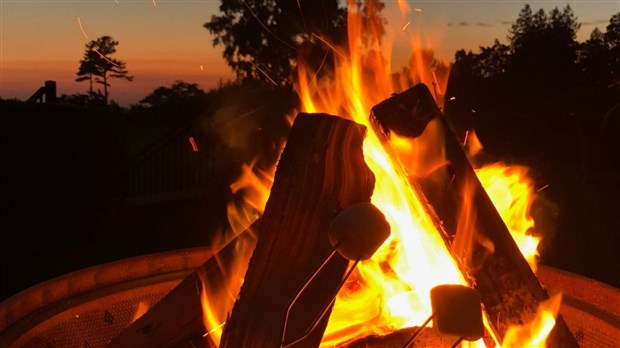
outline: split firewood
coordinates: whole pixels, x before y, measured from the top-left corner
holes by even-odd
[[[549,298],[517,246],[510,233],[477,177],[461,145],[458,141],[448,121],[440,111],[427,87],[419,84],[376,105],[371,111],[370,120],[382,140],[386,149],[394,155],[398,152],[389,145],[390,133],[412,139],[423,133],[429,122],[438,122],[444,132],[442,143],[445,148],[446,164],[443,175],[433,177],[433,181],[409,175],[411,186],[423,199],[428,201],[428,212],[435,221],[442,237],[458,263],[469,284],[479,292],[492,329],[501,343],[509,326],[528,324],[535,316],[539,303]],[[466,255],[454,249],[459,213],[463,210],[464,204],[470,204],[475,238],[483,243],[472,243]],[[575,339],[559,314],[554,328],[547,340],[548,347],[577,347]]]
[[[282,343],[292,342],[304,336],[323,308],[331,308],[333,292],[341,281],[349,263],[347,259],[337,254],[327,263],[292,306],[287,320],[287,309],[303,285],[313,272],[333,251],[328,235],[330,223],[339,212],[351,205],[362,202],[369,202],[374,186],[374,176],[364,161],[362,144],[366,131],[365,127],[348,120],[324,114],[299,114],[296,119],[277,168],[272,189],[258,231],[258,242],[250,262],[239,297],[224,328],[221,347],[280,347]],[[319,347],[329,316],[325,315],[306,338],[293,345],[299,347]]]
[[[122,331],[107,347],[215,347],[206,332],[203,317],[203,310],[201,302],[201,297],[203,293],[203,280],[207,282],[210,289],[225,289],[231,276],[228,266],[235,262],[242,262],[249,259],[256,244],[255,232],[259,222],[257,222],[231,241],[223,248],[212,256],[142,316]],[[234,299],[226,298],[219,301],[230,301],[231,307]]]

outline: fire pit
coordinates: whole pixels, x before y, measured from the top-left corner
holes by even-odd
[[[149,307],[158,301],[196,268],[212,255],[212,251],[205,247],[143,256],[119,261],[82,270],[39,284],[16,295],[0,304],[0,347],[102,347],[119,333]],[[550,292],[560,291],[564,293],[561,312],[569,327],[582,347],[620,347],[620,290],[594,280],[550,267],[540,266],[537,276]]]

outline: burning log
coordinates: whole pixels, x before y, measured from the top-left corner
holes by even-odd
[[[410,183],[415,190],[428,200],[430,214],[435,220],[442,237],[457,260],[470,285],[480,293],[484,307],[494,334],[501,342],[510,326],[527,324],[535,315],[539,304],[549,297],[528,265],[472,168],[463,149],[452,132],[451,126],[440,111],[427,87],[420,84],[404,92],[393,96],[377,105],[371,111],[371,122],[383,139],[384,147],[391,153],[395,152],[388,143],[388,137],[391,132],[411,139],[421,135],[429,121],[439,122],[445,132],[445,154],[448,165],[443,169],[448,172],[434,181],[410,177]],[[459,215],[465,206],[470,203],[473,224],[472,228],[483,243],[473,243],[464,254],[455,250],[456,241]],[[546,341],[549,347],[577,347],[576,341],[561,316],[557,317],[555,326]]]
[[[258,243],[251,259],[239,297],[225,326],[221,343],[221,347],[279,347],[283,341],[290,342],[302,336],[323,308],[331,304],[333,291],[341,281],[349,262],[338,254],[332,258],[296,301],[291,311],[283,334],[287,308],[304,282],[318,265],[329,255],[332,249],[328,236],[328,229],[333,218],[343,209],[356,203],[369,202],[374,186],[374,176],[365,163],[362,150],[365,127],[343,119],[323,114],[312,115],[300,114],[295,121],[277,169],[271,193],[261,220]],[[329,316],[325,316],[306,338],[295,345],[306,347],[319,346]]]
[[[258,221],[228,244],[215,255],[211,257],[201,266],[178,285],[159,302],[142,316],[124,330],[107,347],[181,347],[186,346],[201,347],[208,347],[213,346],[209,338],[204,338],[205,328],[201,303],[201,295],[204,290],[201,277],[207,280],[212,288],[225,288],[229,276],[226,266],[232,263],[236,259],[249,259],[256,243],[255,232]],[[238,252],[240,245],[244,245],[242,255]]]
[[[257,222],[182,282],[143,316],[127,328],[110,343],[109,347],[202,346],[214,346],[209,338],[203,338],[205,331],[201,304],[202,276],[209,288],[225,288],[229,276],[224,267],[236,258],[252,259],[239,298],[224,328],[221,347],[279,346],[282,338],[285,308],[303,281],[332,249],[328,235],[329,223],[343,209],[356,203],[369,202],[374,186],[374,176],[365,164],[362,149],[365,127],[344,119],[332,116],[300,114],[295,121],[277,169],[271,194],[263,215]],[[349,262],[338,254],[329,262],[292,308],[285,339],[290,340],[300,336],[323,305],[328,306],[331,302],[329,296],[342,277]],[[318,346],[329,316],[326,316],[299,346]],[[241,242],[245,244],[243,256],[235,252]],[[261,236],[256,246],[255,234]]]

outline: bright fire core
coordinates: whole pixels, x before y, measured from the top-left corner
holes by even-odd
[[[437,122],[431,122],[421,137],[413,141],[399,138],[391,139],[392,146],[407,157],[396,163],[386,152],[367,121],[371,107],[394,93],[416,83],[424,83],[434,91],[437,101],[441,103],[443,90],[447,82],[448,69],[437,69],[438,63],[428,59],[419,49],[420,36],[413,34],[411,42],[413,66],[395,78],[390,67],[389,50],[377,37],[367,40],[368,36],[380,31],[372,27],[373,21],[363,21],[358,6],[350,0],[348,6],[349,54],[333,54],[336,60],[336,70],[334,79],[317,81],[314,72],[305,70],[305,66],[300,62],[297,89],[302,99],[303,112],[320,112],[347,117],[367,126],[368,132],[364,145],[365,160],[377,179],[372,201],[385,215],[391,226],[392,234],[371,259],[360,263],[348,282],[338,294],[322,343],[323,347],[330,347],[373,334],[384,335],[405,327],[419,326],[431,315],[430,289],[441,284],[467,284],[419,197],[411,188],[407,175],[421,175],[445,163],[442,145],[439,140],[443,131]],[[527,213],[535,191],[522,170],[495,164],[478,171],[478,176],[527,259],[534,268],[538,240],[528,234],[533,226],[533,221]],[[539,336],[537,328],[529,328],[530,334],[504,340],[504,346],[522,346]],[[533,321],[541,325],[553,326],[555,315],[541,314],[548,322]],[[206,325],[211,333],[221,328],[221,322],[214,320]],[[485,346],[483,341],[462,344]],[[403,15],[410,11],[403,1]],[[269,191],[262,198],[263,208]],[[213,335],[214,341],[220,341],[217,333]],[[253,202],[255,209],[262,203]],[[341,53],[345,50],[333,47]],[[403,160],[407,162],[403,169]]]

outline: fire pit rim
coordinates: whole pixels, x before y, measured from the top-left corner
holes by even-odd
[[[215,250],[209,247],[199,247],[148,254],[104,263],[75,271],[50,279],[26,289],[0,302],[0,334],[6,331],[9,327],[39,310],[70,298],[84,295],[90,292],[128,282],[165,274],[191,270],[197,267],[213,255]]]
[[[16,333],[22,333],[44,321],[42,313],[61,312],[70,300],[74,305],[86,302],[102,294],[107,296],[119,292],[156,285],[165,282],[179,282],[193,270],[215,254],[216,249],[207,247],[189,248],[150,254],[119,260],[90,267],[66,274],[40,283],[18,293],[0,303],[0,342]],[[563,304],[600,318],[608,324],[620,331],[620,289],[612,286],[574,273],[539,264],[537,275],[542,284],[544,284],[551,294],[561,290],[565,295]]]

